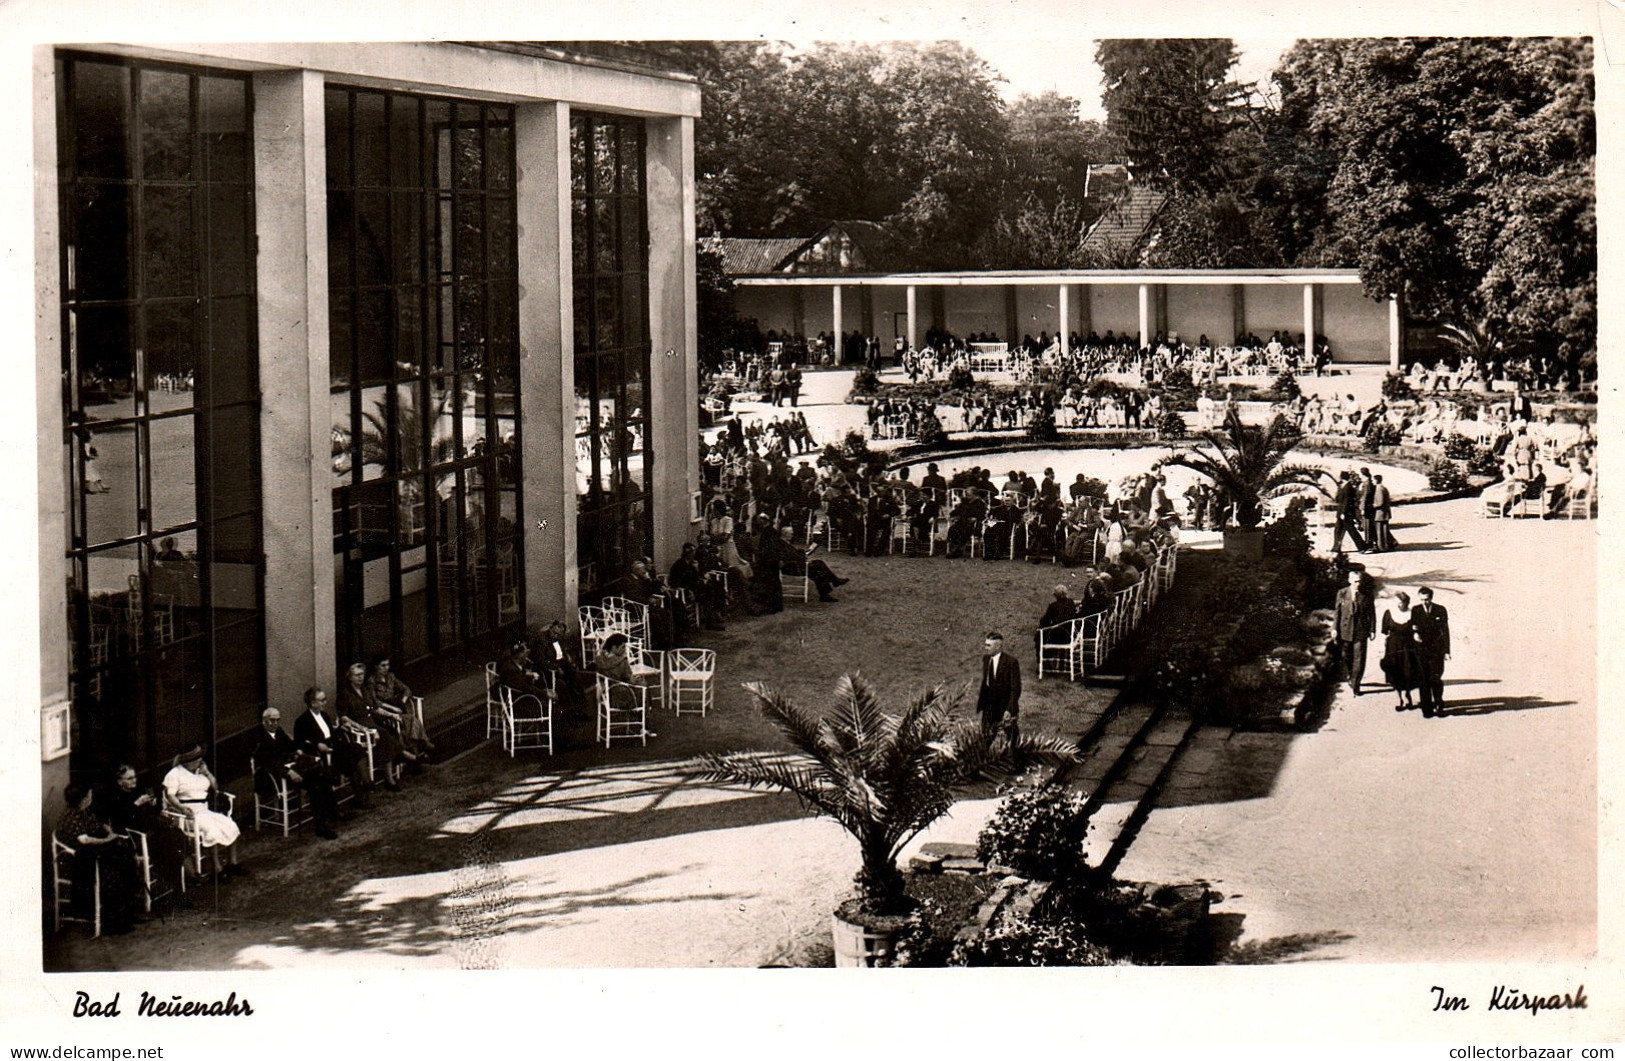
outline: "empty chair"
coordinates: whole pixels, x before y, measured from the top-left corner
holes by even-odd
[[[504,684],[498,691],[503,713],[502,737],[504,750],[514,757],[519,750],[542,749],[553,755],[553,700],[539,697],[531,693],[518,692]]]
[[[642,641],[629,638],[627,648],[627,658],[635,683],[649,687],[654,699],[663,703],[666,668],[667,651],[647,649]]]
[[[640,601],[618,596],[607,596],[602,600],[602,605],[614,626],[630,638],[648,640],[650,629],[648,606]],[[622,617],[616,622],[616,615]]]
[[[704,716],[714,704],[714,681],[716,653],[711,649],[683,648],[672,650],[666,654],[667,676],[667,703],[677,715],[696,712]]]

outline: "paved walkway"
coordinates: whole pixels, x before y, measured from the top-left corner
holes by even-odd
[[[1395,696],[1380,684],[1380,638],[1374,643],[1365,695],[1355,699],[1342,685],[1327,727],[1310,735],[1205,733],[1119,869],[1130,879],[1205,876],[1232,897],[1218,909],[1231,916],[1242,955],[1256,958],[1302,956],[1359,961],[1511,959],[1538,961],[1580,958],[1595,949],[1597,866],[1596,523],[1482,520],[1472,499],[1402,507],[1396,514],[1401,551],[1367,558],[1386,591],[1431,585],[1451,616],[1454,652],[1446,671],[1448,710],[1442,719],[1394,711]]]

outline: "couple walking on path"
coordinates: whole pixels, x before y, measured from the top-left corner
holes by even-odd
[[[1384,652],[1380,665],[1399,698],[1396,711],[1420,706],[1424,717],[1434,717],[1443,708],[1443,670],[1450,653],[1450,630],[1447,609],[1433,602],[1433,591],[1425,586],[1417,589],[1417,604],[1413,609],[1408,593],[1396,592],[1393,605],[1384,613],[1380,630],[1385,635]],[[1348,585],[1338,592],[1336,604],[1336,629],[1342,659],[1352,693],[1361,696],[1367,645],[1378,633],[1374,600],[1375,584],[1360,570],[1350,570]]]

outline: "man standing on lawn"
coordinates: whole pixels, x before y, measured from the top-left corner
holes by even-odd
[[[1003,636],[997,632],[989,632],[984,642],[984,665],[977,700],[977,709],[981,718],[984,738],[990,746],[1001,727],[1005,734],[1008,746],[1013,747],[1019,742],[1019,703],[1021,695],[1021,672],[1019,662],[1016,658],[1003,652]]]

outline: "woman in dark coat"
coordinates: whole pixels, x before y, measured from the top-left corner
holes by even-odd
[[[146,834],[153,879],[155,900],[165,894],[179,896],[182,870],[191,846],[184,833],[162,813],[162,803],[152,792],[140,788],[137,773],[133,766],[122,764],[114,771],[114,784],[98,797],[114,832],[127,836],[132,829]]]
[[[1423,673],[1419,652],[1420,645],[1412,620],[1409,595],[1399,591],[1395,596],[1395,604],[1382,616],[1381,629],[1385,636],[1385,651],[1380,665],[1389,683],[1399,695],[1395,710],[1404,710],[1415,707],[1414,691],[1421,684]]]
[[[99,876],[102,932],[109,934],[126,934],[134,927],[139,889],[134,852],[130,839],[117,833],[92,807],[94,798],[92,789],[77,783],[71,783],[63,790],[68,809],[62,816],[55,831],[57,838],[74,849],[72,869],[73,903],[77,917],[92,917],[93,897]]]

